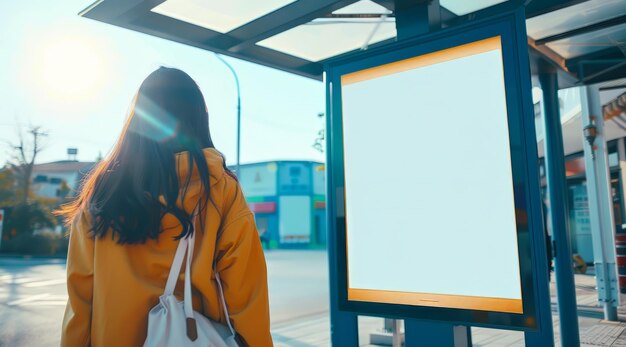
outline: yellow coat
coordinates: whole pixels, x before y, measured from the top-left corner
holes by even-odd
[[[166,215],[162,222],[163,231],[158,240],[150,240],[140,245],[118,245],[109,234],[95,240],[89,236],[89,217],[84,211],[71,228],[67,267],[67,285],[69,297],[63,322],[61,346],[100,346],[109,347],[142,346],[146,337],[148,312],[156,304],[164,289],[177,244],[172,237],[180,233],[180,225],[174,217]],[[193,308],[208,317],[225,323],[225,318],[218,300],[219,295],[212,268],[214,253],[217,258],[217,268],[222,280],[231,320],[237,333],[252,347],[272,346],[270,331],[266,264],[253,216],[247,205],[237,181],[224,172],[221,155],[213,149],[205,149],[204,153],[210,170],[211,197],[214,204],[208,203],[204,228],[197,227],[192,268]],[[194,170],[184,205],[186,211],[192,211],[201,194],[200,180]],[[177,157],[179,177],[187,177],[187,153],[179,153]],[[175,294],[182,299],[184,271],[180,275]],[[216,234],[220,233],[216,248]]]

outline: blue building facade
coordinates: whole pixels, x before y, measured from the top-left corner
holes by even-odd
[[[324,164],[318,162],[304,161],[272,161],[241,165],[238,177],[248,204],[254,213],[258,231],[265,247],[270,249],[281,248],[322,248],[326,246],[325,203],[325,169]]]

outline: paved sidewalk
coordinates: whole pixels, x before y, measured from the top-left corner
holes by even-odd
[[[602,308],[597,306],[597,300],[595,288],[595,279],[593,275],[575,275],[577,299],[581,339],[581,346],[599,346],[626,347],[626,305],[622,305],[618,311],[620,322],[612,322],[602,321],[603,313]],[[324,346],[330,346],[330,325],[328,313],[314,315],[295,321],[291,321],[275,326],[272,330],[276,347],[290,346],[297,347]],[[525,346],[523,333],[510,331],[480,328],[472,328],[473,345],[494,347],[507,346]],[[369,346],[369,333],[382,329],[383,323],[381,318],[359,317],[359,337],[361,346]],[[555,331],[555,345],[560,346],[559,319],[556,305],[555,290],[555,283],[551,282],[553,320]]]
[[[603,320],[603,309],[597,305],[597,296],[595,288],[595,277],[591,275],[575,275],[579,325],[581,346],[616,346],[626,346],[626,304],[618,310],[620,322],[609,322]],[[472,328],[474,346],[525,346],[523,333],[503,331],[490,329]],[[561,346],[560,338],[559,319],[556,302],[554,275],[551,284],[553,321],[555,336],[555,346]],[[626,299],[624,296],[622,302]]]

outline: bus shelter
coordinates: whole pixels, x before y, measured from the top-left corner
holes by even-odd
[[[327,220],[331,303],[331,339],[334,346],[358,346],[357,316],[363,314],[405,319],[406,344],[410,346],[470,346],[472,325],[524,331],[528,346],[550,346],[554,344],[548,279],[547,248],[553,248],[562,346],[579,345],[576,301],[566,209],[563,145],[558,89],[587,85],[582,100],[582,121],[590,210],[599,302],[604,306],[605,319],[616,321],[619,291],[607,169],[606,142],[603,133],[604,114],[599,99],[600,88],[626,88],[626,3],[621,0],[494,0],[476,1],[446,0],[290,0],[213,2],[192,0],[99,0],[81,12],[81,16],[318,80],[326,83],[328,144],[327,177]],[[364,133],[368,119],[384,113],[389,124],[407,122],[405,127],[389,129],[404,141],[396,146],[408,163],[413,162],[431,183],[442,180],[434,168],[446,148],[436,145],[439,131],[454,128],[456,137],[487,158],[476,163],[485,170],[457,188],[455,198],[471,207],[464,219],[470,231],[482,232],[485,251],[509,248],[492,271],[503,271],[506,284],[479,285],[493,279],[486,270],[484,280],[473,287],[468,282],[406,281],[412,278],[411,256],[422,242],[438,242],[441,251],[465,252],[463,247],[444,247],[445,237],[438,241],[419,239],[422,231],[461,233],[446,220],[445,207],[438,207],[436,184],[411,187],[428,199],[419,208],[403,207],[401,194],[378,191],[391,208],[379,210],[402,222],[383,223],[358,203],[368,186],[356,173],[368,171],[367,162],[357,149]],[[542,212],[539,184],[531,86],[541,87],[543,96],[545,169],[550,207],[548,219]],[[433,92],[444,94],[447,89],[466,97],[468,114],[441,120],[433,110],[427,108]],[[368,232],[373,225],[410,239],[406,247],[395,247],[369,264]],[[435,268],[429,275],[434,279],[464,275],[445,257],[425,266]],[[396,218],[400,209],[403,215],[415,212],[422,224],[408,231],[411,218]],[[545,239],[544,223],[551,225],[552,243]],[[375,273],[402,272],[379,281]],[[475,93],[471,85],[481,85],[485,93]],[[493,265],[473,258],[479,268]],[[479,181],[484,193],[469,188]],[[393,256],[397,257],[381,269],[376,267]],[[428,222],[433,215],[440,215],[441,223]],[[436,283],[441,286],[425,286],[423,282]],[[405,111],[415,110],[413,118]]]

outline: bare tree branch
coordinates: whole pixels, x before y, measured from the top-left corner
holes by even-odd
[[[29,144],[27,145],[24,135],[21,129],[18,129],[18,144],[12,144],[11,146],[14,154],[11,156],[13,160],[8,163],[12,170],[16,173],[17,179],[21,189],[20,190],[23,196],[21,196],[22,203],[27,203],[31,193],[31,178],[34,165],[38,154],[44,149],[42,145],[42,137],[48,136],[48,133],[42,130],[40,126],[32,126],[31,124],[26,132],[30,135]]]

